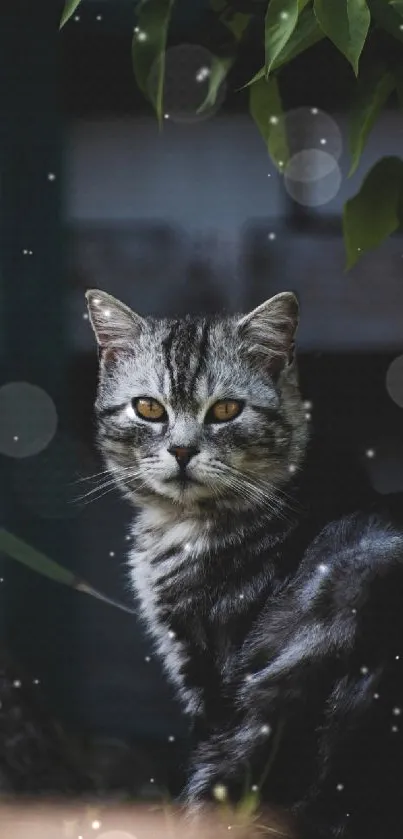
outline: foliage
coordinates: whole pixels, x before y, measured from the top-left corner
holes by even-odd
[[[215,20],[217,32],[224,32],[222,55],[217,45],[219,38],[215,37],[207,97],[200,110],[214,105],[221,85],[233,66],[240,51],[252,32],[260,34],[264,64],[244,86],[249,88],[250,112],[279,171],[285,171],[289,157],[286,129],[273,131],[273,116],[284,125],[279,83],[282,68],[324,39],[328,39],[350,65],[354,92],[350,123],[351,176],[357,168],[367,139],[382,108],[394,91],[403,104],[403,47],[397,59],[394,45],[403,44],[403,0],[210,0],[210,11]],[[345,205],[343,225],[348,267],[352,266],[365,251],[377,246],[392,232],[403,227],[401,194],[403,190],[403,168],[396,159],[386,159],[377,163],[366,178],[358,194]],[[169,23],[175,0],[143,0],[138,5],[132,52],[135,77],[138,85],[153,107],[161,125],[164,94],[164,63]],[[382,65],[372,59],[371,47],[377,38],[386,38],[386,60]],[[61,26],[69,19],[81,0],[66,0]]]

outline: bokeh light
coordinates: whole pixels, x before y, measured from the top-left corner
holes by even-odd
[[[271,121],[272,128],[271,135],[276,146],[281,145],[281,139],[285,130],[291,157],[304,150],[326,151],[328,155],[338,160],[341,154],[343,146],[342,134],[335,120],[321,109],[301,107],[287,111],[284,115],[271,114]]]
[[[209,81],[213,60],[212,54],[204,47],[194,44],[181,44],[170,48],[166,51],[165,62],[164,91],[163,107],[165,118],[178,123],[196,123],[208,119],[216,113],[224,101],[226,89],[225,80],[220,84],[215,103],[198,112],[205,100],[209,89]],[[159,66],[156,62],[151,71],[148,84],[151,95],[155,98]]]
[[[0,388],[0,452],[13,458],[24,458],[36,455],[45,449],[53,438],[56,432],[58,421],[56,408],[50,396],[41,388],[27,382],[19,381],[9,383]]]
[[[394,359],[387,370],[386,379],[386,388],[390,397],[398,406],[403,408],[403,354]]]
[[[338,193],[341,183],[341,173],[336,159],[326,152],[314,149],[306,149],[297,153],[289,160],[284,172],[284,184],[289,195],[298,203],[304,206],[313,207],[324,205],[333,199]]]

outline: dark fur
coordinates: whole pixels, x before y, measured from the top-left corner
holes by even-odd
[[[355,508],[349,495],[349,474],[344,485],[344,502],[338,505],[331,491],[337,475],[316,472],[314,447],[305,445],[293,378],[287,379],[286,355],[292,348],[293,332],[252,317],[251,358],[247,359],[236,320],[208,327],[192,320],[154,325],[130,320],[127,310],[102,295],[90,309],[102,351],[115,345],[133,354],[132,366],[115,358],[111,369],[104,363],[97,405],[100,417],[100,439],[106,458],[129,497],[155,513],[155,521],[182,522],[184,531],[204,519],[209,523],[208,536],[200,537],[201,548],[185,562],[181,540],[165,547],[162,523],[147,553],[145,543],[153,538],[153,525],[145,521],[137,526],[138,545],[133,559],[134,575],[149,574],[142,590],[144,614],[165,658],[164,632],[175,639],[178,659],[171,666],[184,699],[191,695],[196,744],[184,800],[192,804],[210,797],[215,784],[226,784],[235,799],[241,792],[248,764],[254,785],[266,770],[262,791],[265,800],[293,809],[303,839],[326,839],[343,836],[358,839],[400,839],[403,832],[403,811],[399,794],[403,784],[403,726],[399,725],[403,701],[403,536],[399,519],[400,500],[387,509]],[[216,334],[224,335],[227,346],[226,368],[233,371],[233,396],[241,395],[244,366],[250,364],[250,377],[258,367],[278,398],[277,413],[263,416],[265,387],[256,383],[249,419],[226,428],[221,440],[223,461],[241,449],[247,453],[246,476],[258,469],[265,480],[276,474],[275,508],[268,510],[229,484],[220,497],[187,500],[165,497],[163,488],[154,490],[143,464],[149,463],[150,472],[170,441],[171,428],[156,430],[133,419],[130,448],[118,428],[104,418],[111,404],[122,405],[120,396],[131,376],[134,396],[138,374],[154,351],[161,370],[168,366],[171,389],[150,395],[168,399],[173,411],[185,410],[192,422],[186,382],[189,375],[193,386],[204,377],[208,393],[215,393],[214,369],[220,359]],[[131,458],[142,470],[142,485],[129,484],[121,470]],[[299,469],[284,479],[284,468],[296,439]],[[197,443],[209,455],[209,430],[201,427]],[[268,329],[267,346],[282,363],[273,367],[272,358],[259,350]],[[107,319],[102,320],[102,305],[108,306],[110,334]],[[192,353],[195,343],[204,350]]]

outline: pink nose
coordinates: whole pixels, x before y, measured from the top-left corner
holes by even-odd
[[[171,446],[168,450],[171,455],[174,456],[179,466],[182,468],[186,467],[192,457],[199,453],[199,450],[194,446],[183,447],[177,446]]]

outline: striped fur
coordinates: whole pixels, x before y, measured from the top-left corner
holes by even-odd
[[[347,836],[362,839],[401,836],[403,816],[395,805],[403,768],[401,736],[392,716],[403,708],[403,681],[395,668],[403,637],[403,539],[400,519],[380,511],[352,512],[346,499],[339,507],[344,516],[336,522],[332,474],[326,488],[313,480],[313,453],[299,391],[293,349],[298,313],[293,294],[278,295],[247,316],[156,321],[141,318],[102,292],[88,292],[90,316],[100,348],[100,375],[96,406],[99,444],[108,466],[125,495],[140,509],[133,523],[135,546],[128,559],[143,618],[184,708],[194,721],[198,741],[184,798],[193,804],[209,796],[216,782],[227,783],[232,797],[239,795],[246,763],[250,765],[255,782],[270,758],[273,767],[261,791],[272,802],[294,809],[303,839]],[[210,407],[219,399],[239,400],[244,410],[229,422],[212,424],[205,421]],[[142,396],[158,400],[167,412],[164,421],[151,423],[137,415],[132,400]],[[169,450],[172,446],[192,446],[197,452],[186,468],[186,479]],[[378,704],[378,690],[387,700]]]

